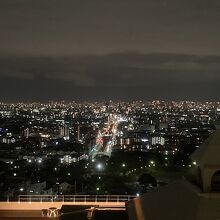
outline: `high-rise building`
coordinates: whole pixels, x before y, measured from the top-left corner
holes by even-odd
[[[162,145],[162,147],[165,143],[165,141],[164,137],[159,136],[155,136],[153,137],[152,138],[152,145]]]
[[[63,120],[62,123],[59,128],[59,133],[60,137],[64,138],[65,140],[69,140],[70,136],[70,129],[69,124],[64,122]]]
[[[24,131],[24,137],[27,138],[29,137],[30,133],[29,128],[25,128]]]

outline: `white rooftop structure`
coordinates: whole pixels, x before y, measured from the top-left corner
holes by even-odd
[[[213,188],[217,187],[218,189],[217,182],[217,176],[214,174],[218,174],[219,171],[220,173],[220,131],[218,128],[216,131],[212,133],[206,141],[191,155],[191,159],[196,162],[198,166],[197,175],[197,181],[200,185],[202,188],[204,192],[209,192],[214,190]]]

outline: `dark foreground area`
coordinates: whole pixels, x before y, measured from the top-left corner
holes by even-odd
[[[128,220],[128,217],[126,211],[122,211],[102,210],[96,210],[94,214],[94,218],[91,219],[94,220],[113,220],[111,219],[118,220]],[[85,211],[80,211],[72,213],[68,213],[64,214],[60,217],[60,220],[88,220],[87,216],[87,212],[84,210]]]
[[[34,220],[47,220],[45,219],[49,220],[48,219],[47,217],[0,217],[1,220],[21,220],[25,219]],[[54,220],[58,220],[58,218],[53,218]]]
[[[20,220],[24,219],[33,220],[44,220],[49,219],[46,217],[42,217],[41,210],[21,210],[17,211],[5,210],[1,210],[0,213],[0,220]],[[58,220],[58,218],[53,218],[54,220]]]

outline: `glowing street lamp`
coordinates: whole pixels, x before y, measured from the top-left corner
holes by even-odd
[[[98,163],[96,167],[98,170],[102,170],[103,169],[103,165],[100,163],[99,164]]]

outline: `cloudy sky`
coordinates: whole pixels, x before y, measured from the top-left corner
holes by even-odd
[[[220,0],[92,0],[0,0],[0,100],[7,101],[45,101],[53,99],[78,100],[102,100],[107,99],[124,100],[145,99],[149,100],[156,99],[177,100],[182,99],[205,100],[220,100],[219,88],[220,84]]]

